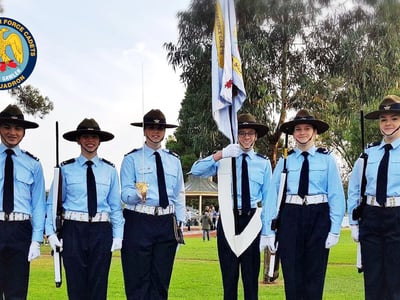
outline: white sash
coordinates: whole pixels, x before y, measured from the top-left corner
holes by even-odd
[[[259,233],[262,227],[261,216],[261,208],[257,208],[252,218],[244,230],[239,235],[235,235],[235,228],[233,211],[232,188],[232,167],[231,158],[224,158],[219,161],[218,176],[218,198],[220,213],[224,234],[232,251],[239,257],[248,247],[252,243]]]

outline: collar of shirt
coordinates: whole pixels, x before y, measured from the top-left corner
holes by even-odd
[[[253,149],[247,152],[243,151],[242,151],[239,156],[242,158],[243,158],[242,154],[247,154],[248,156],[251,160],[254,159],[254,158],[256,154],[254,150]]]
[[[161,157],[163,155],[162,152],[163,152],[162,148],[160,148],[156,150],[152,148],[151,148],[145,144],[144,145],[143,149],[144,149],[145,156],[150,158],[150,157],[154,156],[154,152],[156,152],[160,153]]]
[[[400,144],[400,138],[396,138],[398,139],[394,140],[391,144],[393,148],[394,149],[398,148]],[[384,149],[383,148],[386,144],[383,139],[382,139],[381,143],[378,148],[380,149]]]
[[[13,149],[16,156],[17,156],[21,155],[22,151],[20,147],[19,146],[18,144],[16,147],[12,148]],[[3,152],[7,149],[8,149],[5,145],[1,143],[0,146],[0,153],[4,153],[2,154],[7,155]]]
[[[78,164],[83,167],[88,159],[82,155],[80,155],[77,159]],[[100,161],[98,156],[96,154],[96,156],[91,159],[89,159],[93,162],[93,166],[98,166],[99,162]]]
[[[309,156],[314,156],[317,149],[314,145],[306,151],[311,155]],[[305,151],[298,149],[300,148],[296,148],[294,149],[295,153],[295,157],[298,158],[301,156],[302,152],[303,152]]]

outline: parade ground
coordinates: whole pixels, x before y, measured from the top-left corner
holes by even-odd
[[[221,278],[218,261],[215,231],[211,231],[210,241],[202,241],[202,231],[197,227],[192,227],[190,232],[184,231],[186,244],[180,247],[177,253],[169,291],[169,300],[222,299],[223,295]],[[355,266],[356,252],[356,244],[351,240],[349,228],[342,229],[339,244],[331,249],[324,292],[324,299],[351,300],[364,299],[362,274],[358,273]],[[53,264],[49,245],[43,245],[41,249],[42,255],[31,263],[31,272],[28,299],[33,300],[47,299],[52,300],[61,300],[68,299],[66,290],[65,275],[61,288],[56,288],[54,283]],[[108,300],[125,300],[123,277],[119,251],[113,255],[109,278],[108,293]],[[263,284],[263,261],[260,273],[259,300],[284,300],[284,290],[282,275],[272,284]],[[239,299],[243,299],[243,291],[239,285]],[[262,259],[264,255],[260,254]]]

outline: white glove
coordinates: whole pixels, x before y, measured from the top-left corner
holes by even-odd
[[[30,246],[28,256],[28,260],[29,262],[36,258],[40,256],[40,244],[38,242],[34,241],[32,241]]]
[[[339,235],[337,234],[335,234],[329,233],[327,239],[326,238],[325,248],[328,249],[332,247],[338,243],[339,239]]]
[[[350,225],[351,232],[351,236],[352,238],[355,242],[359,242],[359,226],[355,224],[354,225]]]
[[[111,248],[111,252],[115,251],[116,250],[121,250],[122,246],[122,238],[113,238],[112,246]]]
[[[266,235],[261,235],[260,240],[260,251],[265,250],[263,249],[268,248],[271,253],[275,253],[277,251],[277,247],[275,244],[275,235],[271,235],[265,236]]]
[[[222,149],[222,158],[234,157],[238,157],[239,156],[241,152],[241,148],[240,148],[239,144],[229,144],[229,145]]]
[[[62,246],[62,242],[60,241],[55,233],[51,234],[48,238],[48,240],[53,251],[56,251],[56,247],[59,247],[61,252]]]

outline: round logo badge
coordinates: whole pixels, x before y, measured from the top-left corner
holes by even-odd
[[[29,30],[23,25],[17,21],[6,17],[0,17],[0,90],[4,90],[14,88],[21,84],[29,77],[33,70],[37,59],[37,49],[35,41]]]

